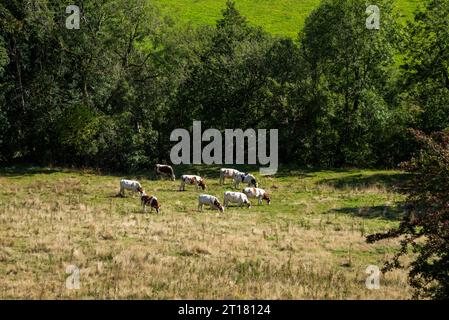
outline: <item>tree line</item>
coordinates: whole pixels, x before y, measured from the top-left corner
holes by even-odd
[[[52,0],[8,0],[0,3],[0,163],[30,162],[45,165],[51,164],[98,167],[111,170],[131,171],[146,168],[156,162],[168,162],[171,147],[170,134],[176,128],[190,129],[194,120],[202,121],[203,128],[279,129],[279,154],[281,163],[326,167],[360,166],[367,167],[392,167],[409,158],[418,146],[406,129],[413,128],[428,133],[449,129],[449,0],[428,0],[409,22],[403,23],[390,0],[376,1],[381,13],[380,30],[366,29],[365,0],[324,0],[307,18],[296,39],[274,36],[249,23],[230,0],[224,6],[222,16],[215,25],[198,27],[180,26],[164,15],[148,0],[77,0],[82,12],[80,30],[70,30],[65,27],[67,2]]]

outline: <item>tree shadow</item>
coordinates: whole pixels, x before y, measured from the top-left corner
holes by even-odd
[[[51,174],[64,171],[62,169],[52,168],[31,167],[25,166],[14,166],[10,167],[6,167],[0,168],[0,176],[4,177],[8,177],[12,178],[15,177],[32,176],[42,174]]]
[[[224,164],[222,165],[176,165],[172,166],[175,172],[177,179],[182,175],[186,174],[199,175],[203,177],[210,178],[214,178],[219,179],[220,175],[220,168],[229,168],[238,170],[242,172],[255,172],[259,171],[259,166],[255,165],[228,165]]]
[[[396,221],[400,220],[405,215],[406,209],[406,202],[400,202],[393,205],[366,206],[360,207],[347,207],[329,210],[327,213],[340,213],[350,215],[354,217],[358,217],[366,219],[381,219],[385,220]]]
[[[381,174],[365,175],[361,174],[351,175],[339,178],[323,179],[318,182],[318,184],[324,184],[329,185],[337,189],[366,189],[372,187],[383,187],[390,191],[394,191],[404,193],[410,188],[409,183],[413,175],[406,173],[396,173],[394,174]]]
[[[258,173],[260,169],[267,166],[255,165],[231,165],[223,164],[221,165],[174,165],[172,166],[175,172],[177,179],[182,175],[187,174],[193,174],[202,176],[208,178],[214,178],[219,179],[220,175],[220,168],[226,168],[235,169],[242,172],[249,173]],[[313,177],[312,174],[323,170],[315,168],[304,168],[292,165],[280,165],[277,170],[276,174],[272,175],[274,177],[293,177],[293,176],[302,178]],[[349,172],[349,169],[331,169],[335,172]]]

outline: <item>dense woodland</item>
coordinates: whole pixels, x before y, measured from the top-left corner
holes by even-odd
[[[449,0],[430,0],[407,24],[399,19],[390,0],[375,1],[381,10],[381,26],[379,30],[366,29],[365,0],[325,0],[311,14],[295,39],[276,37],[253,25],[240,14],[232,2],[223,3],[223,16],[214,26],[180,27],[147,0],[76,0],[82,11],[80,30],[70,30],[65,27],[67,1],[45,0],[2,0],[0,5],[0,163],[7,164],[23,162],[49,165],[101,167],[110,170],[132,171],[147,168],[156,162],[169,161],[169,153],[173,143],[169,141],[171,130],[178,128],[191,128],[193,120],[201,120],[204,128],[256,128],[279,129],[279,153],[281,163],[326,167],[358,166],[363,167],[392,167],[409,158],[418,146],[407,129],[412,128],[430,133],[449,129]]]

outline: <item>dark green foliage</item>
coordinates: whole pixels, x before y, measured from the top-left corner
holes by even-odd
[[[449,4],[449,0],[432,0],[427,3],[426,10],[417,12],[414,21],[407,26],[406,57],[404,66],[405,82],[407,89],[406,101],[414,110],[417,114],[416,125],[427,133],[449,128]]]
[[[21,161],[97,167],[118,170],[133,170],[150,166],[154,162],[169,161],[170,133],[175,128],[190,128],[193,120],[201,120],[204,128],[279,128],[281,162],[320,166],[393,166],[405,159],[415,147],[405,133],[408,125],[431,131],[448,127],[447,59],[448,51],[446,22],[448,1],[430,1],[426,11],[417,14],[416,21],[404,29],[396,21],[390,0],[377,2],[382,14],[380,30],[366,30],[365,0],[326,0],[310,15],[298,39],[278,38],[251,24],[237,11],[233,2],[228,1],[221,19],[213,26],[178,29],[146,0],[86,0],[78,2],[82,10],[81,30],[65,29],[65,3],[48,0],[12,0],[0,3],[0,162]],[[401,71],[397,61],[400,53],[405,55],[404,67]]]
[[[370,235],[367,239],[369,243],[384,239],[401,237],[401,247],[397,255],[385,266],[385,270],[402,267],[399,258],[410,251],[417,255],[410,266],[409,279],[411,286],[415,288],[417,297],[440,299],[449,299],[449,166],[449,132],[434,133],[432,136],[428,136],[419,131],[411,131],[423,149],[409,162],[404,164],[404,168],[413,174],[414,178],[411,182],[409,188],[409,195],[407,201],[407,211],[399,227],[386,233]]]

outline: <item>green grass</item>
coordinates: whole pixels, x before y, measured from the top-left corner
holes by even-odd
[[[236,0],[237,8],[248,18],[250,23],[258,26],[262,26],[265,30],[273,34],[296,38],[299,31],[303,26],[305,20],[312,10],[319,5],[320,0]],[[155,0],[156,3],[164,13],[183,23],[189,23],[196,25],[214,24],[216,20],[221,17],[221,11],[225,6],[226,0]],[[421,1],[417,0],[396,0],[396,6],[400,13],[406,18],[412,17],[414,11]]]
[[[140,180],[148,193],[156,195],[162,204],[162,214],[143,214],[138,197],[130,194],[125,198],[116,198],[120,176],[101,174],[97,172],[25,167],[0,169],[0,298],[140,298],[163,299],[169,298],[216,299],[222,298],[291,299],[359,299],[410,298],[410,291],[406,281],[406,271],[401,270],[382,276],[381,290],[369,291],[364,285],[366,267],[372,264],[380,266],[398,247],[397,241],[391,240],[371,245],[365,242],[365,235],[398,225],[404,196],[402,186],[409,176],[399,171],[352,170],[306,170],[290,167],[281,167],[276,177],[259,177],[261,186],[272,194],[272,206],[254,204],[252,209],[230,207],[223,214],[207,209],[201,213],[197,211],[198,192],[191,187],[184,192],[178,192],[179,181],[153,181],[151,174],[145,173],[128,176]],[[207,176],[208,192],[222,199],[224,191],[231,189],[229,182],[224,186],[218,185],[217,166],[182,166],[175,169],[178,176],[182,173],[192,173]],[[77,265],[81,271],[81,290],[69,290],[65,288],[67,265]],[[255,167],[240,167],[257,174]]]

